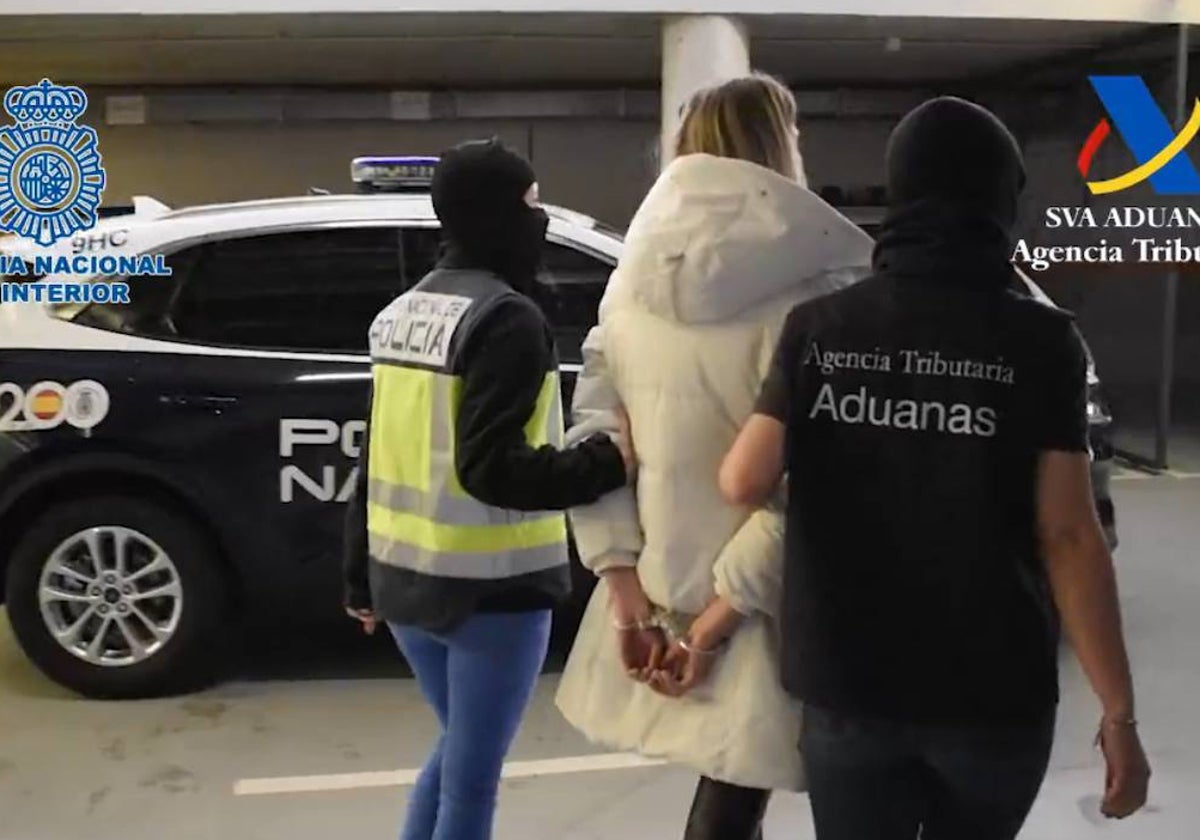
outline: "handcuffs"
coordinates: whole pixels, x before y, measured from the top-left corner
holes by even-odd
[[[689,654],[708,657],[719,655],[726,646],[729,640],[724,640],[715,648],[705,649],[695,646],[690,639],[690,627],[696,617],[671,611],[652,605],[650,617],[625,624],[613,619],[611,624],[618,632],[661,630],[671,645],[676,645]]]

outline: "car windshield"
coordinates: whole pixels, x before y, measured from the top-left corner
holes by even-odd
[[[54,318],[65,321],[72,321],[91,304],[73,303],[52,303],[47,305],[47,312]]]
[[[27,256],[23,256],[21,263],[25,270],[15,270],[20,252],[13,247],[20,241],[14,236],[0,237],[0,257],[4,258],[0,267],[0,281],[10,283],[31,283],[41,279],[46,275],[30,273],[34,264],[32,259]]]
[[[8,283],[32,283],[42,279],[45,275],[38,274],[22,273],[14,274],[10,272],[0,273],[0,281]]]

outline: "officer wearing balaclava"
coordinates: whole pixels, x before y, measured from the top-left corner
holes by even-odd
[[[443,228],[446,251],[442,264],[450,267],[483,269],[493,273],[524,295],[532,294],[537,272],[541,265],[544,242],[549,219],[545,211],[536,205],[536,176],[529,162],[495,141],[465,144],[448,152],[437,167],[431,187],[432,203]]]
[[[431,198],[444,231],[445,251],[434,271],[378,314],[370,330],[373,379],[370,420],[347,524],[346,606],[370,633],[379,621],[387,624],[441,721],[442,732],[411,797],[403,837],[484,838],[490,830],[502,764],[546,655],[553,609],[569,595],[570,577],[564,509],[590,503],[630,481],[635,465],[624,439],[593,438],[564,451],[563,422],[554,337],[541,311],[531,298],[549,219],[538,204],[535,172],[525,160],[495,140],[465,143],[444,153],[434,173]]]
[[[1086,350],[1069,314],[1034,300],[1011,265],[1012,235],[1025,174],[1019,145],[1001,121],[983,108],[958,98],[938,98],[915,109],[897,126],[886,149],[890,207],[875,250],[873,277],[791,312],[757,408],[722,467],[721,489],[733,504],[761,504],[789,474],[781,648],[785,686],[805,705],[802,749],[818,840],[1009,840],[1017,835],[1037,794],[1050,756],[1057,700],[1057,613],[1104,708],[1100,732],[1109,770],[1102,811],[1113,818],[1128,815],[1145,803],[1148,770],[1133,718],[1133,697],[1110,555],[1094,511],[1090,487],[1086,408]]]

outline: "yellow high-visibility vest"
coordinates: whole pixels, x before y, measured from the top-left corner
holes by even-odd
[[[367,516],[370,556],[381,564],[445,578],[500,579],[544,570],[568,563],[566,519],[562,512],[523,512],[492,507],[470,496],[460,485],[455,464],[455,431],[462,390],[461,351],[475,328],[498,302],[516,293],[498,279],[481,271],[436,270],[411,291],[397,298],[377,316],[370,330],[373,388],[367,468],[369,478]],[[558,370],[546,370],[535,410],[524,431],[530,446],[564,445],[563,418]]]

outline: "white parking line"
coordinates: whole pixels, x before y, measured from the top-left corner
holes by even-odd
[[[235,796],[252,796],[340,791],[361,789],[406,786],[414,784],[420,769],[339,774],[249,779],[238,780],[234,785],[233,792]],[[509,762],[503,767],[502,778],[510,779],[663,766],[667,761],[643,758],[634,754],[612,753],[539,760]]]
[[[1131,472],[1133,471],[1115,474],[1111,476],[1111,481],[1115,482],[1130,481],[1139,481],[1148,480],[1160,477],[1154,474],[1142,472]]]
[[[1134,471],[1130,471],[1114,474],[1110,479],[1114,481],[1134,481],[1149,480],[1157,478],[1170,478],[1178,480],[1193,480],[1200,479],[1200,473],[1168,470],[1158,474],[1146,472]]]

